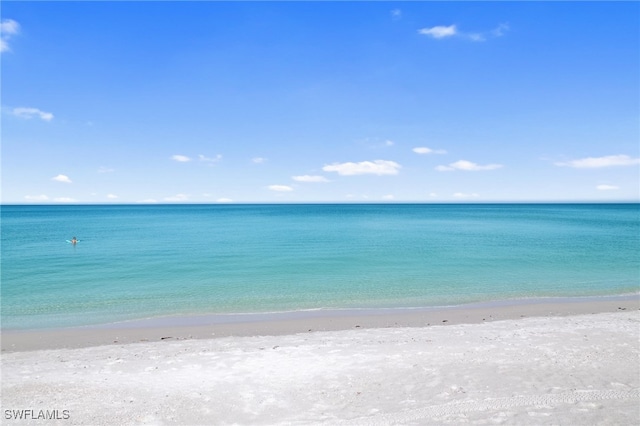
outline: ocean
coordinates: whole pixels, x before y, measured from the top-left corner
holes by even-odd
[[[158,317],[212,314],[282,312],[314,310],[429,307],[514,299],[597,296],[636,293],[640,290],[640,204],[369,204],[232,204],[222,205],[6,205],[1,207],[1,325],[3,329],[33,329],[107,324],[120,321]],[[76,245],[67,243],[74,235],[80,240]]]

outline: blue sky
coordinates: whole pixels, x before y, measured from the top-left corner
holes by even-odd
[[[9,203],[340,202],[636,201],[640,200],[640,45],[639,2],[136,2],[2,2],[2,202]]]

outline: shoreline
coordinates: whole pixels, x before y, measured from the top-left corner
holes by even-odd
[[[357,329],[396,328],[410,328],[482,323],[503,320],[513,320],[530,317],[555,317],[640,310],[640,294],[610,296],[545,298],[494,301],[452,306],[415,308],[393,308],[297,311],[272,313],[203,315],[161,317],[90,326],[55,329],[25,330],[1,330],[1,353],[53,349],[69,349],[111,345],[121,345],[144,342],[177,341],[233,337],[294,335],[294,334]]]
[[[512,424],[537,426],[541,424],[602,424],[635,425],[640,421],[640,364],[640,310],[615,308],[615,312],[561,316],[556,310],[544,316],[437,327],[393,327],[276,335],[176,341],[150,341],[130,344],[3,353],[1,359],[3,424],[19,424],[52,413],[68,425],[177,424],[344,424],[363,425],[412,424]]]

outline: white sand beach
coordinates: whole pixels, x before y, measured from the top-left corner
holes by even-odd
[[[640,425],[640,312],[635,308],[602,313],[561,316],[545,316],[477,323],[414,327],[364,328],[279,335],[160,341],[74,348],[2,352],[2,424],[122,425],[133,424],[395,424]],[[60,420],[46,421],[34,419],[54,413]],[[21,413],[35,420],[16,420]]]

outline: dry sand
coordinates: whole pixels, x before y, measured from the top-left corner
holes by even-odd
[[[542,316],[440,326],[369,328],[351,326],[349,330],[303,332],[295,334],[158,341],[72,348],[6,351],[2,354],[2,424],[124,425],[133,424],[421,424],[640,425],[640,313],[637,298],[610,312],[562,316]],[[33,410],[28,416],[51,415],[68,418],[55,421],[13,419],[22,410]]]

